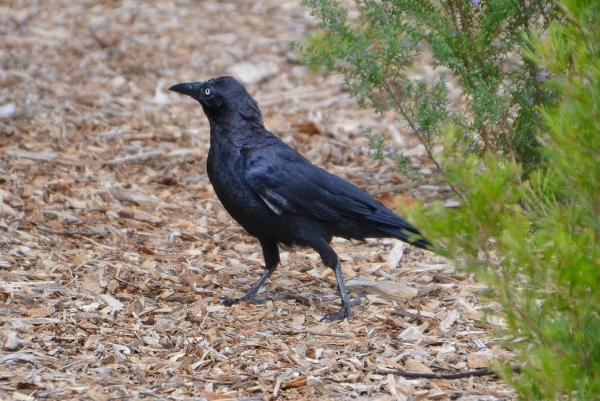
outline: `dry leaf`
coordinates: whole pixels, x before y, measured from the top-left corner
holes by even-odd
[[[416,204],[418,204],[422,205],[423,203],[424,202],[419,199],[405,196],[397,196],[396,200],[398,204],[402,204],[407,206],[410,207]]]
[[[378,201],[388,208],[392,210],[396,210],[397,209],[396,196],[392,195],[390,192],[386,192],[381,195],[381,196],[377,198]]]

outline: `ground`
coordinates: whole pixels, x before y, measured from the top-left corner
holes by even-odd
[[[281,266],[266,285],[264,294],[276,299],[266,305],[222,306],[220,296],[241,296],[261,276],[263,260],[259,243],[232,221],[214,195],[205,171],[209,127],[199,105],[189,98],[167,91],[171,84],[229,74],[242,79],[263,110],[266,126],[313,161],[388,202],[397,194],[426,201],[450,199],[446,187],[409,181],[397,172],[389,160],[372,161],[363,129],[388,130],[394,146],[428,169],[422,148],[393,111],[379,116],[371,110],[361,110],[345,91],[340,77],[311,72],[300,65],[290,43],[313,29],[316,23],[298,1],[31,1],[4,2],[0,7],[0,317],[0,399],[112,400],[121,399],[212,400],[252,399],[479,400],[514,399],[514,391],[493,376],[452,380],[403,379],[397,368],[419,372],[458,373],[512,358],[491,330],[502,321],[484,316],[481,295],[487,286],[458,271],[446,259],[389,239],[361,242],[334,240],[351,294],[367,293],[369,301],[354,308],[351,321],[321,323],[317,319],[340,306],[334,278],[311,249],[283,249]]]

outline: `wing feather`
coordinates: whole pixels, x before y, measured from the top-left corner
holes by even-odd
[[[304,213],[325,221],[336,221],[342,218],[413,231],[414,227],[357,187],[341,178],[315,166],[294,150],[283,144],[274,148],[251,149],[244,152],[244,177],[250,186],[276,214],[279,209],[294,213]]]

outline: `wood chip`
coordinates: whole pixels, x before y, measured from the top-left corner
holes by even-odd
[[[458,319],[461,315],[460,311],[456,309],[454,309],[448,313],[440,323],[440,329],[444,331],[445,331],[449,330],[452,326]]]
[[[405,245],[402,241],[397,241],[392,249],[389,254],[387,261],[392,269],[395,269],[399,264],[404,254],[404,249]]]
[[[467,366],[472,369],[482,368],[490,366],[489,365],[489,357],[487,353],[483,352],[482,353],[478,352],[479,353],[469,353],[467,356]]]
[[[29,309],[26,313],[28,316],[36,318],[45,317],[51,316],[55,312],[55,308],[53,306],[49,306],[47,307],[35,308]]]
[[[139,191],[117,187],[111,187],[108,192],[112,196],[116,199],[122,202],[129,202],[137,204],[141,206],[163,207],[168,208],[172,206],[158,198],[152,196],[148,196],[139,192]]]
[[[376,281],[365,279],[354,279],[348,281],[346,284],[347,289],[356,294],[363,293],[369,295],[375,295],[380,297],[389,301],[396,301],[400,302],[414,298],[418,294],[418,290],[412,288],[400,283],[389,281]]]
[[[434,373],[431,369],[422,363],[416,360],[411,358],[407,358],[404,362],[405,369],[411,371],[413,371],[421,373]]]

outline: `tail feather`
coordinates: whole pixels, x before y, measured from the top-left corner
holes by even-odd
[[[378,227],[377,230],[384,233],[388,236],[396,238],[401,240],[405,242],[423,249],[431,250],[433,246],[431,242],[424,238],[416,229],[412,232],[396,228],[388,227]]]

